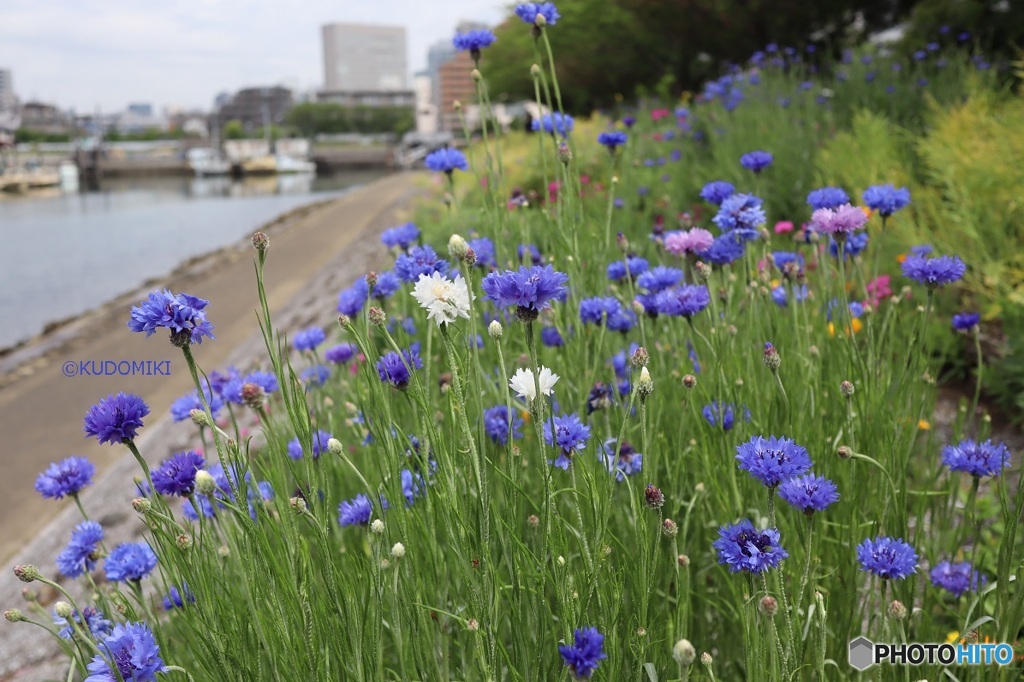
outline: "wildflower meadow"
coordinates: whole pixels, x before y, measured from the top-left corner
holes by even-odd
[[[955,44],[907,64],[866,53],[844,54],[830,74],[808,71],[799,51],[770,46],[681,104],[645,103],[585,123],[563,111],[549,32],[558,31],[558,10],[545,2],[515,9],[535,41],[535,99],[550,113],[534,122],[535,134],[506,137],[484,117],[479,139],[426,157],[438,189],[415,221],[381,234],[391,267],[366,274],[338,294],[336,326],[283,331],[270,319],[263,270],[275,249],[263,233],[254,235],[253,303],[267,347],[263,364],[228,369],[203,366],[203,350],[216,340],[217,303],[191,293],[156,291],[125,314],[127,330],[179,348],[196,386],[171,412],[195,437],[196,449],[174,453],[140,453],[135,440],[155,414],[131,391],[98,398],[83,420],[86,434],[138,458],[138,479],[123,482],[145,532],[140,542],[112,546],[77,495],[95,476],[87,459],[61,456],[36,482],[39,494],[79,506],[82,517],[50,575],[33,566],[14,567],[22,581],[52,584],[62,595],[52,610],[31,601],[6,611],[8,627],[39,627],[57,639],[68,661],[67,680],[698,680],[1013,680],[1021,677],[1024,480],[1018,453],[990,437],[991,422],[978,406],[984,354],[951,424],[933,423],[943,348],[978,344],[978,311],[960,309],[959,288],[979,265],[955,248],[906,243],[917,198],[896,171],[877,159],[844,158],[875,173],[862,185],[827,185],[809,154],[867,109],[925,133],[925,100],[952,102],[993,75]],[[1013,660],[977,665],[877,665],[860,674],[848,662],[849,643],[862,635],[875,643],[1007,643]],[[476,30],[454,40],[481,65],[495,35]],[[491,102],[486,78],[474,70],[478,103],[486,113]]]

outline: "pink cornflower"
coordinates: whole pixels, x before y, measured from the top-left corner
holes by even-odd
[[[845,203],[835,209],[824,208],[813,211],[811,219],[811,227],[819,233],[840,236],[844,236],[864,227],[867,221],[867,216],[862,209]]]
[[[794,225],[792,221],[778,221],[774,227],[774,232],[778,234],[791,233],[794,229]]]
[[[655,109],[651,111],[651,116],[652,120],[656,122],[670,115],[670,111],[666,108],[662,108],[660,109]]]
[[[675,231],[666,235],[664,243],[666,251],[674,255],[679,256],[689,253],[697,254],[707,251],[712,245],[714,238],[710,232],[701,228],[693,228],[688,231]]]
[[[880,275],[866,285],[866,289],[868,293],[868,300],[873,306],[877,307],[881,301],[889,298],[893,293],[890,285],[891,275]]]

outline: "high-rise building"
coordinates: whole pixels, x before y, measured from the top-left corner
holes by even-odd
[[[460,131],[462,127],[459,116],[454,104],[457,100],[463,106],[472,105],[475,100],[475,83],[472,77],[474,64],[468,52],[459,52],[439,67],[437,79],[439,129],[443,131]],[[470,113],[467,108],[463,114]]]
[[[13,87],[13,78],[11,70],[0,68],[0,111],[7,111],[16,109],[17,101]]]
[[[389,106],[413,106],[415,102],[414,94],[407,86],[407,59],[406,32],[404,27],[335,23],[322,26],[324,69],[324,87],[317,99],[348,105]]]

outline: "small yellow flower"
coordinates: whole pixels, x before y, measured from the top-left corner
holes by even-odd
[[[907,258],[907,255],[903,253],[899,253],[896,258],[897,262],[901,264],[905,262]]]
[[[927,420],[921,419],[918,423],[918,429],[926,431],[931,429],[931,424]]]
[[[780,280],[776,279],[772,279],[770,283],[770,285],[772,289],[777,288],[781,284]]]
[[[829,321],[828,326],[828,332],[830,337],[834,337],[835,335],[835,328],[833,323]]]
[[[960,639],[960,635],[959,631],[952,631],[947,634],[945,642],[950,645]]]
[[[530,411],[526,410],[521,410],[520,415],[524,422],[529,422],[531,417]]]

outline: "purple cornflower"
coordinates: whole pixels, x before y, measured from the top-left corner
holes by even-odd
[[[153,485],[157,492],[165,495],[187,497],[194,491],[196,474],[203,466],[205,462],[204,457],[193,449],[173,454],[152,472]]]
[[[769,488],[774,488],[784,481],[808,471],[812,464],[806,449],[785,437],[777,438],[772,436],[767,439],[761,436],[754,436],[748,442],[737,446],[737,460],[741,469],[749,473]]]
[[[320,327],[310,327],[296,333],[293,339],[293,346],[296,351],[312,351],[324,342],[326,338],[325,332]]]
[[[601,325],[606,315],[610,318],[614,314],[621,308],[620,302],[613,297],[592,297],[580,301],[579,312],[580,319],[584,324],[589,323]]]
[[[692,228],[687,231],[674,231],[665,235],[664,242],[665,251],[680,256],[687,254],[699,254],[710,248],[714,240],[714,236],[708,231],[701,228]]]
[[[597,138],[598,143],[606,147],[610,152],[614,153],[618,147],[626,144],[628,137],[625,132],[617,131],[601,132]]]
[[[107,619],[103,613],[94,607],[86,605],[81,612],[74,610],[72,618],[76,624],[83,626],[94,639],[98,640],[109,635],[114,627],[114,623]],[[63,639],[71,640],[78,634],[66,618],[62,618],[54,614],[53,624],[63,626],[57,635]]]
[[[95,656],[87,667],[90,674],[83,682],[116,682],[120,680],[135,682],[154,682],[156,674],[164,671],[164,662],[160,655],[160,649],[149,627],[140,621],[115,625],[110,635],[97,646],[102,653]]]
[[[546,133],[566,138],[574,127],[574,120],[572,116],[556,112],[552,114],[545,114],[539,119],[534,119],[531,124],[532,131],[538,131],[542,130]]]
[[[100,524],[94,521],[84,521],[75,526],[68,545],[56,558],[56,565],[61,574],[69,578],[75,578],[95,568],[97,550],[104,537],[104,532]]]
[[[369,295],[369,289],[364,278],[360,278],[348,288],[343,290],[339,294],[337,309],[338,312],[351,317],[356,316],[362,309]]]
[[[114,582],[133,580],[140,580],[151,572],[157,564],[157,557],[148,544],[142,543],[123,543],[114,548],[106,559],[104,567],[107,579]]]
[[[794,477],[783,482],[778,489],[779,496],[792,506],[803,511],[806,515],[810,516],[819,511],[823,511],[840,498],[836,486],[830,479],[808,473],[803,475]]]
[[[744,242],[728,231],[716,238],[709,249],[700,255],[701,259],[705,259],[714,265],[722,266],[727,265],[743,257],[745,249]]]
[[[496,42],[496,36],[492,31],[485,29],[479,30],[472,30],[465,33],[459,33],[454,36],[452,43],[457,50],[464,51],[469,51],[471,55],[474,59],[479,59],[480,51]]]
[[[95,471],[94,465],[87,458],[76,456],[71,456],[59,462],[50,464],[44,472],[40,473],[35,482],[35,490],[45,498],[61,499],[65,496],[75,496],[85,487],[90,484]]]
[[[383,244],[389,248],[398,248],[402,250],[406,250],[419,239],[421,233],[418,227],[414,223],[410,222],[405,224],[387,229],[381,235],[381,240]]]
[[[735,189],[734,185],[728,182],[719,180],[707,183],[702,189],[699,194],[701,198],[710,203],[720,206],[727,198],[735,193]]]
[[[343,343],[334,346],[326,350],[325,355],[325,359],[336,364],[346,364],[358,355],[358,347],[350,343]]]
[[[918,557],[913,547],[902,540],[881,536],[874,539],[865,539],[857,548],[857,557],[862,569],[870,572],[883,579],[902,579],[916,572]]]
[[[430,276],[434,271],[443,275],[447,273],[449,266],[448,262],[439,258],[433,249],[428,245],[410,249],[408,253],[400,254],[395,261],[394,271],[398,278],[407,283],[417,283],[420,274]]]
[[[731,430],[734,427],[736,406],[732,403],[721,402],[714,400],[703,407],[701,413],[705,420],[713,427],[718,427],[725,431]],[[750,419],[750,411],[744,408],[744,417],[748,422]]]
[[[475,266],[480,268],[489,270],[497,265],[496,250],[494,243],[490,238],[484,237],[480,237],[474,239],[468,240],[467,245],[475,253],[476,257]]]
[[[331,367],[321,364],[317,364],[303,370],[300,374],[300,380],[306,385],[307,389],[311,386],[320,386],[324,385],[331,375]]]
[[[522,438],[521,429],[524,423],[518,414],[504,405],[498,405],[486,410],[483,415],[485,433],[490,437],[492,441],[500,445],[507,445],[511,422],[511,435],[514,440]]]
[[[540,337],[543,344],[547,347],[560,347],[564,346],[564,340],[556,327],[546,326],[541,329]]]
[[[560,16],[554,4],[550,2],[544,2],[540,3],[528,3],[520,4],[515,7],[515,14],[524,22],[528,24],[536,25],[538,16],[543,16],[546,25],[552,26],[556,24]]]
[[[457,149],[445,147],[434,151],[427,155],[425,162],[427,169],[437,172],[443,172],[451,176],[454,170],[460,170],[464,171],[468,170],[468,163],[464,154]]]
[[[663,290],[655,296],[655,306],[658,313],[663,315],[690,318],[702,311],[710,304],[710,296],[706,285],[681,285]]]
[[[909,190],[903,187],[897,189],[891,184],[870,186],[863,193],[862,198],[866,206],[875,211],[885,218],[900,210],[911,202]]]
[[[869,241],[869,235],[867,231],[855,232],[847,236],[843,244],[843,254],[844,258],[853,258],[860,254],[867,248]],[[834,238],[830,236],[829,241],[829,252],[832,257],[839,258],[839,244]]]
[[[980,320],[980,315],[977,313],[964,312],[953,315],[952,320],[952,325],[954,329],[961,331],[970,331],[976,326],[977,326]]]
[[[205,309],[209,302],[203,299],[185,294],[175,295],[165,289],[150,293],[147,300],[132,308],[128,325],[133,332],[145,332],[147,337],[153,334],[159,328],[165,328],[170,331],[172,342],[178,345],[185,345],[189,343],[201,344],[203,336],[215,339],[212,333],[213,327],[206,317]]]
[[[589,679],[598,666],[600,661],[608,657],[603,650],[603,643],[604,637],[595,626],[574,630],[574,643],[570,645],[560,645],[558,648],[565,665],[570,668],[573,679]]]
[[[742,155],[740,159],[740,163],[743,167],[756,173],[760,173],[764,169],[770,166],[773,161],[773,157],[771,153],[764,151],[757,150]]]
[[[109,395],[91,407],[84,419],[84,430],[87,436],[95,436],[100,443],[124,443],[134,439],[139,428],[143,426],[142,418],[149,414],[149,408],[141,398],[135,395],[121,392],[116,395]]]
[[[637,321],[635,313],[631,310],[620,305],[613,312],[608,315],[607,322],[607,328],[612,331],[616,331],[624,334],[629,331],[636,325]]]
[[[789,555],[780,544],[780,535],[778,530],[773,528],[757,530],[749,519],[742,519],[739,523],[732,525],[724,525],[719,530],[719,538],[712,543],[718,554],[719,563],[727,566],[730,572],[734,573],[744,571],[754,574],[759,574],[776,567]]]
[[[501,308],[515,307],[518,318],[525,321],[534,321],[538,316],[540,310],[552,300],[560,300],[566,293],[567,275],[556,271],[549,265],[541,267],[536,265],[528,268],[522,265],[517,271],[492,272],[483,278],[481,285],[486,297]]]
[[[932,584],[951,593],[954,597],[958,598],[969,591],[977,591],[979,585],[984,582],[978,571],[972,569],[971,563],[966,561],[954,563],[947,561],[942,561],[931,570],[930,577]]]
[[[683,280],[683,274],[682,270],[665,266],[657,266],[639,275],[636,280],[637,286],[653,294],[673,286]]]
[[[170,611],[176,608],[180,609],[196,601],[195,595],[186,583],[184,583],[180,591],[177,586],[171,586],[167,594],[162,601],[163,607],[165,611]]]
[[[279,390],[279,384],[276,376],[271,373],[260,371],[253,371],[243,377],[237,377],[229,381],[223,388],[224,399],[235,404],[245,404],[243,389],[248,383],[261,388],[264,394],[269,394]]]
[[[911,255],[906,258],[902,265],[902,271],[903,275],[924,285],[931,289],[960,280],[966,271],[966,266],[958,256],[943,256],[932,258],[916,255]]]
[[[844,238],[855,231],[863,228],[867,221],[867,215],[859,208],[846,203],[834,209],[828,208],[822,208],[815,210],[812,214],[810,224],[812,228],[819,233],[833,235],[838,239]]]
[[[588,394],[586,405],[588,416],[595,411],[610,408],[614,403],[614,396],[612,388],[603,382],[597,381],[593,386]]]
[[[173,402],[170,410],[173,420],[177,422],[189,419],[192,409],[204,410],[198,390],[193,390],[188,394],[180,397]],[[216,417],[218,413],[223,407],[224,401],[219,392],[213,390],[208,382],[204,382],[204,395],[212,416]],[[231,379],[223,385],[221,391],[232,383],[236,379]]]
[[[948,445],[943,448],[942,455],[943,463],[952,471],[958,471],[968,473],[977,478],[985,476],[998,476],[1010,463],[1010,452],[1004,443],[994,443],[990,440],[980,443],[970,439],[966,439],[955,445]]]
[[[766,215],[760,198],[750,194],[733,194],[723,201],[718,212],[712,220],[721,230],[746,241],[756,239],[758,235],[758,227],[766,222]]]
[[[542,262],[542,256],[537,246],[533,244],[519,244],[517,247],[517,257],[520,262],[521,263],[525,262],[528,255],[532,265],[540,265]]]
[[[636,452],[628,441],[623,440],[620,446],[616,448],[615,438],[609,438],[603,444],[603,459],[609,473],[614,473],[618,481],[623,481],[625,476],[640,473],[642,469],[642,454]],[[619,451],[616,458],[616,449]]]
[[[327,450],[327,443],[333,436],[328,432],[318,429],[312,435],[312,451],[314,459],[318,458],[323,452]],[[298,438],[294,437],[287,445],[288,455],[293,459],[299,460],[305,455],[304,450]]]
[[[387,299],[396,293],[401,287],[401,281],[395,273],[389,270],[377,273],[377,281],[370,293],[374,298],[381,300]]]
[[[372,506],[368,497],[363,494],[358,494],[352,500],[342,501],[339,506],[338,517],[339,524],[343,527],[353,525],[365,525],[369,523],[372,513]]]
[[[578,416],[574,413],[561,415],[545,423],[544,428],[545,442],[558,448],[559,456],[550,463],[564,470],[568,469],[575,453],[585,447],[590,435],[590,428],[581,422]]]
[[[401,355],[393,351],[386,354],[379,359],[376,366],[380,380],[391,384],[402,391],[406,389],[411,379],[411,371],[422,368],[423,364],[415,345],[403,351]]]
[[[623,280],[628,277],[634,280],[640,275],[648,271],[650,266],[648,261],[641,257],[635,256],[631,256],[624,260],[614,261],[607,266],[606,272],[608,279],[618,282]]]
[[[921,244],[917,245],[910,246],[910,251],[912,255],[922,257],[930,255],[934,251],[934,247],[929,244]]]
[[[842,205],[850,203],[850,199],[846,192],[840,188],[836,187],[825,187],[813,190],[808,195],[807,200],[807,204],[811,206],[813,210],[826,209],[835,209]]]

